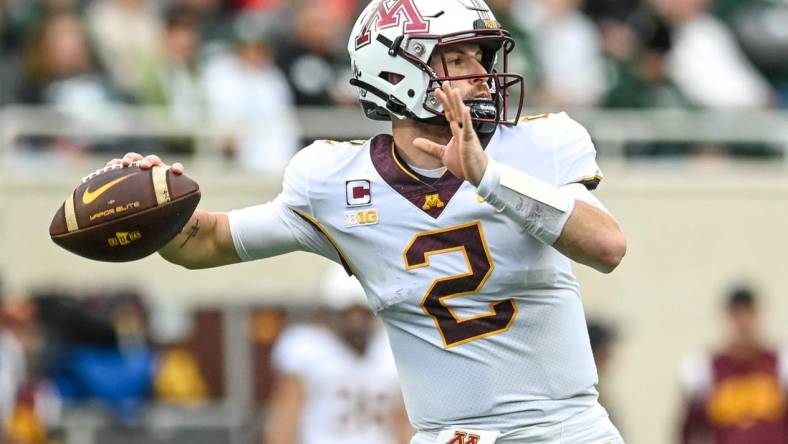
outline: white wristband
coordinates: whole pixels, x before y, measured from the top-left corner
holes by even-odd
[[[499,164],[489,157],[488,165],[477,189],[480,196],[497,210],[507,215],[527,232],[548,245],[552,245],[559,237],[575,205],[575,200],[557,188],[525,173],[505,165]]]

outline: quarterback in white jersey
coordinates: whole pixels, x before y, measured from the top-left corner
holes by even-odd
[[[159,252],[166,260],[189,267],[208,267],[262,258],[297,250],[316,253],[343,264],[364,286],[369,302],[385,325],[393,351],[410,420],[417,431],[413,444],[620,443],[622,439],[597,402],[596,377],[578,286],[570,267],[572,260],[610,273],[625,255],[626,242],[616,221],[590,192],[602,178],[588,132],[563,113],[520,119],[522,77],[507,72],[507,57],[515,44],[482,0],[373,0],[359,17],[348,42],[354,76],[351,83],[359,88],[361,105],[368,117],[392,121],[392,135],[378,135],[363,143],[317,142],[295,155],[286,171],[282,192],[273,202],[229,213],[197,211],[181,234]],[[142,159],[142,167],[162,163],[158,157],[130,153],[117,163]],[[175,163],[174,173],[184,168]]]
[[[341,266],[328,272],[321,288],[322,304],[325,312],[323,322],[310,324],[296,324],[287,328],[277,340],[272,353],[272,365],[277,375],[264,432],[266,444],[407,444],[412,432],[406,418],[397,374],[389,344],[383,332],[368,307],[361,287],[355,278],[348,277]]]

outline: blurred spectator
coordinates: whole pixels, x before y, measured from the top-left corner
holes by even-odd
[[[20,43],[29,38],[31,33],[43,20],[52,15],[63,13],[73,13],[80,14],[84,9],[85,5],[95,0],[37,0],[33,1],[25,0],[4,0],[0,2],[0,10],[6,9],[4,14],[9,31],[13,34],[10,38],[12,43]]]
[[[672,80],[696,106],[711,108],[762,108],[768,106],[773,99],[771,87],[746,58],[729,29],[718,19],[710,15],[707,11],[709,0],[657,0],[658,9],[672,28],[673,44],[667,60],[667,70]]]
[[[156,373],[154,385],[157,399],[172,404],[190,406],[196,405],[206,402],[209,394],[207,384],[201,372],[195,355],[188,350],[178,345],[163,346]]]
[[[14,408],[19,390],[26,378],[27,367],[22,346],[10,325],[14,320],[7,310],[8,306],[2,280],[0,280],[0,302],[2,306],[0,314],[0,358],[0,394],[0,424],[6,424]],[[0,434],[0,441],[2,441],[3,434]]]
[[[265,32],[269,26],[256,20],[259,16],[242,14],[236,22],[235,30],[236,42],[231,52],[217,56],[208,62],[204,71],[204,87],[211,117],[222,138],[220,142],[226,154],[244,168],[279,174],[299,147],[299,131],[294,113],[292,94],[284,76],[273,62],[273,49]]]
[[[611,408],[608,398],[608,393],[604,388],[607,383],[607,376],[610,364],[613,358],[615,341],[616,339],[613,327],[604,322],[596,320],[588,320],[587,325],[590,342],[598,375],[598,387],[600,403],[610,412]]]
[[[11,17],[10,16],[11,12],[6,0],[0,0],[0,52],[5,51],[10,45],[9,43],[14,36],[12,34],[10,30]]]
[[[388,341],[368,307],[362,288],[356,279],[347,276],[341,267],[332,268],[325,278],[322,297],[324,305],[329,311],[327,325],[299,325],[288,327],[281,335],[273,350],[272,363],[278,374],[265,431],[265,444],[406,444],[413,434],[405,417],[397,375]]]
[[[59,13],[47,17],[42,23],[31,39],[26,54],[26,77],[29,83],[23,94],[23,101],[30,103],[48,103],[71,113],[79,113],[111,101],[113,97],[112,90],[95,65],[84,28],[78,16],[71,13]]]
[[[25,103],[48,105],[58,111],[75,126],[96,127],[106,123],[112,114],[108,110],[120,99],[114,88],[97,67],[91,53],[85,30],[78,16],[69,12],[52,14],[44,19],[29,42],[24,56],[25,62],[24,71],[26,84],[23,88],[21,98]],[[86,148],[88,144],[75,139],[57,139],[55,146],[60,151],[75,155],[81,154]]]
[[[0,0],[0,105],[22,100],[22,92],[27,84],[25,79],[26,73],[24,67],[24,51],[44,21],[53,15],[64,13],[76,13],[82,10],[82,5],[90,0],[39,0],[35,1],[19,0]]]
[[[43,341],[34,306],[27,297],[17,295],[12,299],[3,299],[0,315],[0,324],[2,328],[0,359],[0,382],[2,401],[3,442],[13,444],[43,444],[48,436],[47,429],[60,420],[60,398],[53,389],[46,376],[42,365]]]
[[[601,24],[607,22],[625,23],[642,5],[640,0],[585,0],[582,8],[584,13],[597,23]]]
[[[175,122],[188,127],[197,124],[201,121],[204,98],[201,88],[200,71],[199,73],[201,44],[199,28],[199,18],[190,10],[183,8],[174,8],[168,14],[164,35],[162,55],[159,59],[145,67],[143,78],[143,86],[140,97],[143,103],[168,107]]]
[[[13,94],[15,87],[13,68],[15,64],[18,64],[18,60],[14,60],[14,49],[21,37],[18,31],[14,29],[14,22],[11,9],[6,0],[0,0],[0,106],[4,105],[12,100]]]
[[[597,25],[601,33],[603,52],[607,60],[608,80],[609,88],[602,105],[609,107],[624,108],[635,108],[657,106],[676,106],[680,102],[672,99],[673,94],[664,94],[671,91],[670,83],[664,68],[664,59],[670,47],[670,32],[666,25],[651,10],[648,6],[637,0],[585,0],[584,11]]]
[[[601,38],[595,24],[580,11],[582,0],[519,0],[517,17],[533,38],[533,45],[543,76],[538,93],[534,99],[543,105],[561,108],[565,107],[594,106],[600,102],[607,88]]]
[[[760,3],[764,0],[714,0],[709,6],[714,15],[722,19],[725,23],[730,24],[732,21],[733,16],[743,9],[745,9],[752,5]],[[765,0],[767,2],[771,2],[771,0]]]
[[[292,5],[292,29],[277,45],[276,62],[285,74],[293,91],[296,105],[314,105],[357,104],[357,91],[347,83],[352,76],[344,45],[349,30],[347,22],[343,23],[341,13],[335,8],[323,8],[325,0],[293,0]]]
[[[116,85],[120,87],[128,96],[138,96],[142,87],[143,73],[142,67],[147,66],[159,57],[161,52],[160,43],[163,37],[163,27],[160,17],[149,0],[101,0],[91,4],[86,13],[87,24],[96,45],[97,52]]]
[[[21,345],[15,335],[11,332],[3,325],[0,329],[0,361],[0,419],[4,425],[8,422],[11,415],[16,404],[17,396],[26,376],[26,365]]]
[[[152,310],[152,318],[150,324],[151,335],[157,347],[159,356],[154,383],[156,399],[173,405],[192,406],[198,405],[207,401],[210,394],[208,384],[200,368],[198,358],[188,346],[189,342],[194,341],[194,331],[193,313],[177,305],[173,305],[167,301],[163,301]]]
[[[233,0],[233,1],[237,8],[247,11],[251,10],[264,11],[273,11],[281,7],[285,0]]]
[[[730,13],[729,21],[749,58],[766,77],[777,90],[781,106],[788,107],[788,31],[788,1],[751,0],[744,2],[736,2]]]
[[[788,390],[788,351],[779,352],[765,343],[761,335],[758,314],[758,302],[752,289],[744,287],[732,290],[726,300],[727,336],[721,349],[710,353],[701,353],[686,360],[682,365],[681,382],[685,404],[679,426],[680,437],[679,442],[683,444],[705,443],[728,444],[783,444],[788,441],[788,407],[786,394]]]
[[[671,80],[667,68],[667,59],[672,46],[672,34],[669,25],[648,6],[633,12],[624,23],[610,18],[602,24],[605,41],[605,52],[608,59],[609,72],[612,77],[604,106],[618,108],[651,108],[655,107],[686,108],[690,106],[689,102]]]
[[[369,0],[318,0],[310,3],[312,8],[326,12],[339,19],[334,25],[338,27],[345,27],[349,28],[357,15],[369,2]],[[237,7],[243,11],[248,12],[255,11],[259,12],[274,13],[293,5],[294,1],[276,0],[233,0]]]
[[[180,9],[192,13],[199,23],[197,27],[200,33],[200,39],[204,51],[209,53],[222,46],[232,39],[232,24],[236,11],[232,4],[232,0],[168,0],[168,6],[164,10]],[[269,14],[274,12],[273,11],[260,11],[261,14]]]
[[[35,299],[41,322],[46,330],[50,373],[56,387],[65,402],[75,404],[91,401],[97,401],[110,410],[121,424],[134,424],[139,420],[143,403],[150,395],[156,362],[154,352],[147,342],[145,307],[139,295],[133,292],[121,292],[110,295],[98,295],[81,301],[62,294],[40,294]]]
[[[514,9],[516,5],[515,0],[488,0],[487,3],[494,13],[496,18],[504,29],[509,31],[515,43],[515,48],[509,57],[509,71],[515,73],[521,74],[525,78],[526,90],[526,100],[528,100],[528,94],[531,89],[536,90],[541,76],[537,59],[532,46],[531,38],[526,29],[522,27],[520,23],[516,18]]]

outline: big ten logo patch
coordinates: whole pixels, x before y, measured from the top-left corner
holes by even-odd
[[[379,222],[378,212],[373,209],[350,211],[345,212],[345,225],[348,227],[374,225]]]

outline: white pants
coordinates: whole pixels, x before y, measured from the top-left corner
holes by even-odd
[[[503,433],[495,440],[495,444],[624,444],[623,438],[609,419],[607,412],[599,403],[598,404],[588,410],[560,423],[544,426],[535,426],[518,429]],[[418,432],[412,439],[410,444],[447,444],[442,442],[437,442],[438,433],[426,432]]]

